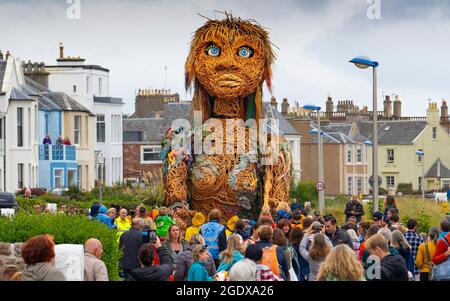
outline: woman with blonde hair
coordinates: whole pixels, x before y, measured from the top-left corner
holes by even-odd
[[[220,253],[221,262],[217,270],[218,273],[225,271],[228,272],[235,263],[243,259],[244,259],[244,249],[242,243],[242,239],[239,235],[235,234],[231,234],[228,239],[227,247],[224,251]]]
[[[414,273],[414,264],[415,266],[413,255],[411,251],[411,247],[409,243],[407,241],[404,235],[401,231],[395,229],[392,233],[392,237],[391,242],[392,246],[397,250],[399,255],[400,255],[404,258],[406,266],[409,272]]]
[[[317,276],[317,281],[364,281],[364,271],[361,262],[357,260],[353,251],[350,247],[344,244],[340,244],[333,248],[324,261],[320,266],[319,272]]]
[[[302,240],[300,244],[300,251],[301,255],[309,264],[310,268],[309,281],[315,281],[321,264],[329,253],[333,247],[331,243],[324,234],[320,233],[314,234],[310,234],[312,230],[311,228],[306,230]],[[312,239],[312,242],[310,246],[308,252],[308,245]]]

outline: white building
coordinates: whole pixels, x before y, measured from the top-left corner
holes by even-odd
[[[122,108],[123,104],[122,99],[110,97],[109,70],[97,65],[89,65],[85,64],[85,59],[72,57],[64,57],[64,49],[62,45],[60,47],[60,56],[57,60],[57,66],[46,66],[46,71],[50,72],[49,79],[49,89],[55,91],[61,91],[66,93],[96,115],[95,146],[95,167],[96,181],[110,186],[123,180],[122,139]]]
[[[38,138],[38,105],[37,101],[29,96],[23,73],[20,59],[14,57],[8,54],[4,57],[0,50],[0,190],[11,192],[27,187],[36,187],[38,182],[38,160],[37,156]]]

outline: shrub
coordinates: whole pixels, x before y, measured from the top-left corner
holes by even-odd
[[[116,231],[108,228],[107,226],[80,216],[67,216],[63,214],[50,214],[32,215],[20,213],[11,219],[4,217],[0,218],[0,242],[12,243],[19,242],[24,242],[34,236],[42,234],[49,234],[53,236],[56,244],[84,244],[88,238],[97,238],[102,242],[103,250],[102,258],[108,270],[108,275],[111,280],[119,280],[118,271],[118,265],[121,254],[117,242]]]
[[[318,194],[318,192],[315,186],[315,182],[299,182],[295,188],[291,190],[291,196],[292,198],[296,198],[299,203],[302,204],[305,202],[309,201],[311,202],[311,206],[317,208]]]
[[[397,192],[401,192],[404,195],[412,195],[413,193],[413,188],[412,183],[399,183],[397,187]]]

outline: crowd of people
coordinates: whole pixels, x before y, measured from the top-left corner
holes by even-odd
[[[91,207],[89,218],[117,231],[117,243],[123,254],[119,262],[120,276],[124,281],[230,281],[238,280],[255,281],[422,281],[450,279],[449,269],[441,268],[438,276],[432,271],[449,264],[450,216],[446,216],[440,223],[440,228],[432,227],[428,233],[417,233],[418,224],[415,219],[408,219],[405,225],[400,223],[400,213],[392,196],[386,198],[383,212],[375,212],[368,218],[356,194],[346,205],[345,211],[346,221],[339,227],[336,217],[330,214],[322,216],[318,211],[311,213],[310,207],[293,202],[290,208],[283,207],[272,211],[263,210],[257,220],[244,219],[234,216],[223,224],[221,211],[213,209],[206,218],[201,212],[196,212],[186,230],[181,229],[172,217],[175,211],[164,207],[147,211],[144,205],[129,209],[104,206],[96,203]],[[49,235],[30,238],[22,252],[27,266],[26,270],[11,277],[17,280],[62,280],[63,276],[49,264],[54,256],[52,239]],[[101,242],[92,237],[85,245],[85,280],[108,280],[106,268],[101,259],[102,249]],[[35,254],[33,258],[26,254]]]
[[[56,141],[56,145],[70,145],[72,144],[69,138],[67,137],[66,136],[63,140],[62,136],[58,136],[57,140]],[[52,145],[51,135],[49,134],[48,133],[46,137],[44,137],[42,144],[45,145]]]

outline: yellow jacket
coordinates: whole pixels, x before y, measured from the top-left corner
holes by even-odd
[[[436,246],[436,244],[432,240],[427,242],[428,246],[429,255],[430,261],[428,259],[425,246],[425,243],[423,243],[419,246],[415,263],[422,273],[430,272],[430,262],[432,259],[435,252]]]
[[[185,235],[185,240],[189,242],[193,234],[198,234],[200,230],[202,225],[204,224],[206,220],[204,215],[200,212],[196,212],[193,218],[192,219],[192,226],[187,229]]]
[[[122,221],[123,220],[119,217],[115,219],[115,225],[117,225],[117,242],[119,242],[121,236],[124,232],[129,230],[131,227],[131,223],[130,219],[126,218],[126,219]]]

